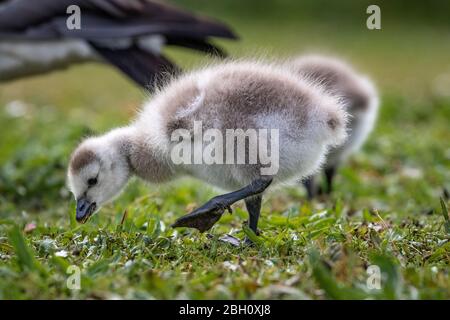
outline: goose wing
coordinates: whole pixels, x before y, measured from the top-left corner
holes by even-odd
[[[157,55],[142,50],[135,46],[122,49],[114,49],[114,50],[92,44],[98,53],[101,54],[104,59],[114,65],[138,84],[151,90],[158,86],[158,84],[162,83],[167,76],[178,74],[181,70],[163,55]]]
[[[228,26],[222,23],[202,16],[198,16],[170,5],[149,0],[39,0],[39,6],[28,0],[11,0],[0,6],[0,30],[4,33],[10,33],[12,37],[14,32],[21,31],[21,36],[33,39],[47,39],[59,36],[74,37],[92,40],[99,38],[112,38],[135,37],[143,35],[155,34],[202,39],[213,37],[236,39],[237,37]],[[72,5],[76,5],[81,9],[82,19],[81,29],[69,30],[66,23],[68,17],[67,8]]]

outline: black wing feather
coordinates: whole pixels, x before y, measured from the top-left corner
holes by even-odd
[[[172,36],[168,36],[166,39],[166,44],[171,45],[193,49],[199,51],[219,57],[224,58],[227,56],[226,52],[220,47],[216,45],[211,43],[204,39],[191,38],[183,37]]]
[[[139,85],[146,88],[151,89],[161,84],[161,81],[167,76],[175,75],[179,73],[180,69],[162,55],[158,56],[135,47],[124,49],[114,50],[99,46],[98,45],[90,43],[100,55],[106,60],[117,67],[120,70],[126,74]]]

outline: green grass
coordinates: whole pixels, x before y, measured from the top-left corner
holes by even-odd
[[[162,186],[148,186],[135,180],[114,204],[107,206],[86,225],[78,226],[74,220],[74,203],[65,185],[65,172],[69,154],[83,136],[124,124],[132,118],[145,95],[113,70],[100,66],[88,65],[45,76],[3,85],[0,91],[0,299],[73,298],[168,298],[211,299],[215,298],[386,299],[450,299],[450,230],[448,213],[450,182],[450,100],[437,81],[450,72],[448,32],[438,26],[396,25],[388,19],[381,32],[371,32],[364,28],[364,21],[341,24],[337,21],[298,21],[291,14],[288,19],[267,20],[267,14],[252,21],[229,12],[223,18],[231,22],[242,37],[241,43],[222,42],[234,56],[266,55],[280,57],[316,49],[348,57],[375,79],[382,93],[382,108],[376,129],[362,151],[341,168],[332,197],[308,203],[302,189],[294,186],[281,189],[265,198],[260,225],[262,233],[255,247],[237,248],[218,240],[221,235],[230,234],[240,238],[245,236],[242,226],[248,217],[240,202],[232,215],[226,214],[210,232],[212,237],[188,229],[174,230],[169,226],[177,218],[216,194],[214,190],[200,182],[186,179]],[[377,265],[382,271],[381,290],[371,290],[365,285],[368,278],[367,267]],[[190,53],[170,50],[170,56],[189,68],[205,61]],[[68,290],[66,283],[70,264],[81,268],[81,290]],[[15,117],[8,113],[13,101],[27,105],[25,115]],[[206,5],[206,11],[214,15],[214,10]]]

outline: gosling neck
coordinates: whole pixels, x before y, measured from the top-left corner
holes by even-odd
[[[120,153],[124,155],[126,159],[130,173],[146,181],[153,183],[160,183],[165,182],[174,178],[175,174],[170,158],[153,143],[151,139],[147,139],[144,134],[139,133],[134,127],[126,127],[122,137],[122,141],[118,141]]]

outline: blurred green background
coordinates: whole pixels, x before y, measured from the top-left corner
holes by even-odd
[[[379,222],[369,211],[376,207],[378,213],[396,232],[382,229],[379,241],[358,233],[352,239],[340,240],[323,230],[323,247],[327,247],[331,237],[339,244],[353,249],[366,265],[371,250],[392,253],[400,264],[407,284],[420,289],[419,297],[447,298],[450,287],[448,277],[449,256],[448,235],[442,230],[444,221],[440,212],[439,199],[450,187],[450,1],[343,1],[233,0],[221,1],[199,0],[179,0],[171,2],[192,11],[215,17],[231,25],[240,37],[240,41],[216,41],[234,57],[265,57],[273,59],[314,52],[339,56],[349,61],[375,81],[382,96],[381,114],[376,129],[360,154],[356,155],[340,173],[337,182],[337,191],[329,202],[305,204],[303,190],[294,187],[272,196],[263,214],[262,226],[282,238],[285,231],[294,232],[308,243],[309,233],[303,238],[302,224],[285,229],[278,219],[294,212],[308,216],[319,210],[341,206],[349,216],[353,215],[357,225]],[[133,118],[147,94],[109,66],[87,64],[51,74],[0,85],[0,218],[0,222],[17,224],[22,227],[31,221],[38,224],[40,232],[26,239],[38,252],[38,258],[45,262],[49,255],[40,251],[40,242],[45,237],[60,239],[71,228],[69,214],[75,205],[65,185],[65,172],[69,154],[83,136],[104,131],[125,124]],[[81,233],[94,238],[94,228],[110,230],[120,219],[124,209],[134,213],[140,205],[152,206],[148,212],[159,217],[167,224],[186,211],[187,206],[207,200],[214,193],[207,187],[189,180],[173,186],[157,188],[134,182],[115,204],[109,206]],[[236,297],[253,297],[255,292],[291,275],[287,271],[254,287],[230,286],[227,280],[216,280],[231,292],[229,296],[222,296],[200,280],[191,285],[201,291],[182,291],[185,296],[193,298]],[[169,48],[167,54],[186,71],[204,63],[210,59],[190,51]],[[307,281],[298,286],[310,297],[333,297],[333,290],[319,280],[316,286]],[[366,8],[370,3],[381,6],[381,30],[367,30],[366,25]],[[276,250],[261,254],[283,270],[302,268],[302,262],[287,260]],[[169,279],[158,271],[171,270],[164,255],[151,277],[173,282],[175,288],[184,281],[175,276]],[[0,238],[1,260],[12,263],[5,231],[10,229],[0,223]],[[188,270],[196,272],[212,261],[210,256],[196,256],[199,247],[192,246],[188,251],[203,264]],[[16,290],[12,297],[40,297],[39,293],[30,289]],[[161,293],[160,288],[151,287],[148,292],[157,297],[176,297],[179,291]],[[228,217],[219,231],[227,232],[228,223],[241,224],[246,216]],[[358,276],[336,274],[337,278],[348,284],[357,280]],[[289,248],[304,261],[303,243]],[[222,248],[219,252],[236,260],[239,253]],[[270,275],[273,270],[264,261],[256,267]],[[351,221],[343,223],[349,235],[357,231]],[[41,295],[49,297],[71,295],[62,290]],[[137,279],[126,282],[122,286],[140,286]],[[150,201],[132,200],[148,195],[156,196]],[[107,291],[110,286],[108,280],[98,287]],[[70,262],[83,261],[82,257],[69,258]],[[186,267],[186,261],[181,261],[182,269]],[[83,295],[88,297],[92,292],[88,290]],[[403,236],[396,239],[395,232]]]

